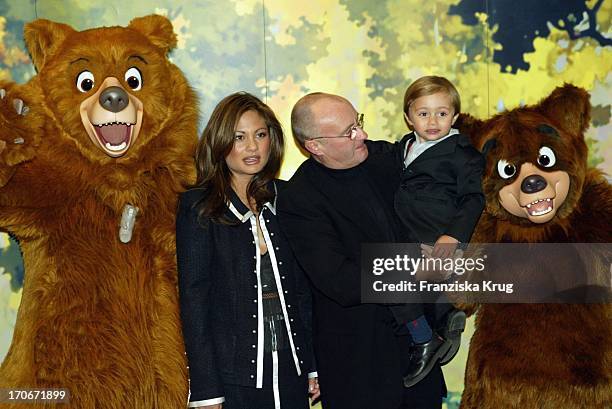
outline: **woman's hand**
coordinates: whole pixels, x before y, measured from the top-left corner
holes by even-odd
[[[320,390],[318,382],[318,378],[311,378],[309,379],[308,380],[310,397],[313,401],[319,398],[321,393]]]

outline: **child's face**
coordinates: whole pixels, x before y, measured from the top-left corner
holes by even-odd
[[[447,135],[458,116],[454,111],[450,95],[444,92],[437,93],[417,98],[410,106],[408,115],[404,114],[407,121],[418,135],[424,140],[431,141],[437,140]]]

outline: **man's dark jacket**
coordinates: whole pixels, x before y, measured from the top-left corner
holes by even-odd
[[[399,407],[405,394],[411,394],[416,407],[428,408],[440,406],[441,396],[445,391],[441,370],[437,366],[428,377],[407,392],[402,383],[403,363],[408,357],[410,338],[397,336],[394,331],[394,320],[387,305],[361,304],[360,275],[360,252],[362,243],[388,242],[397,239],[398,234],[382,228],[361,200],[355,197],[349,186],[337,182],[323,166],[309,158],[301,165],[278,198],[277,207],[280,223],[300,263],[313,284],[313,338],[324,409],[394,409]],[[362,164],[364,178],[360,181],[374,187],[380,207],[388,217],[386,226],[397,224],[392,207],[393,194],[397,187],[398,170],[395,166],[391,149],[384,153],[372,155]]]

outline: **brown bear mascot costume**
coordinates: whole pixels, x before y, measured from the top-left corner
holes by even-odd
[[[480,121],[467,117],[461,117],[460,129],[470,134],[475,147],[486,152],[487,163],[483,183],[487,203],[472,242],[492,243],[612,243],[612,187],[598,170],[587,167],[587,147],[584,137],[591,117],[588,92],[569,84],[556,89],[537,105],[519,108],[498,115],[487,121]],[[476,319],[476,332],[471,340],[461,409],[519,408],[524,409],[557,409],[612,408],[612,304],[552,304],[484,304],[479,307]]]
[[[178,195],[194,177],[193,153],[197,137],[197,103],[182,73],[166,57],[177,41],[170,22],[165,17],[153,15],[132,20],[128,26],[92,29],[78,32],[66,25],[40,19],[25,25],[25,41],[38,73],[25,86],[0,81],[0,229],[13,235],[19,242],[24,256],[25,281],[12,343],[0,370],[0,388],[67,388],[70,393],[69,403],[60,407],[89,409],[98,408],[178,408],[186,406],[188,386],[177,299],[175,251],[175,211]],[[40,408],[49,406],[41,400],[17,407]]]

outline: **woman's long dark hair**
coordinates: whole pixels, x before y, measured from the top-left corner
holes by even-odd
[[[270,152],[268,161],[262,170],[253,177],[247,187],[247,199],[255,201],[257,210],[261,210],[264,203],[274,200],[274,192],[270,192],[265,186],[279,173],[284,151],[284,139],[281,125],[272,110],[258,98],[246,92],[239,92],[230,95],[221,100],[214,110],[198,144],[196,152],[197,181],[194,187],[204,188],[206,192],[205,199],[197,204],[199,219],[208,218],[217,223],[234,224],[225,216],[226,204],[230,199],[231,185],[231,174],[226,162],[226,158],[232,150],[235,138],[236,125],[243,114],[248,111],[255,111],[262,117],[268,128],[270,140]]]

